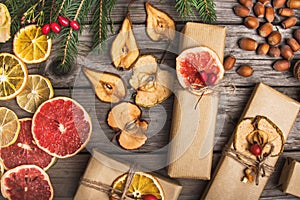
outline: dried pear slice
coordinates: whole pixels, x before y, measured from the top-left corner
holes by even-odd
[[[235,149],[239,152],[243,152],[248,150],[249,146],[249,142],[248,141],[247,136],[255,130],[254,126],[252,124],[253,118],[245,118],[238,124],[236,129],[235,131],[234,140],[233,144]]]
[[[155,41],[164,40],[173,40],[175,36],[175,23],[173,19],[166,13],[163,11],[156,8],[148,2],[146,2],[146,7],[147,17],[146,21],[147,33],[150,38]]]
[[[147,107],[151,107],[157,104],[161,103],[165,100],[172,94],[172,90],[174,78],[174,75],[170,72],[166,70],[162,70],[158,67],[157,60],[153,55],[144,55],[140,56],[134,65],[133,70],[133,74],[129,82],[132,87],[136,90],[135,103],[140,106]]]
[[[144,120],[140,120],[141,114],[141,110],[135,104],[128,102],[122,102],[112,108],[108,115],[107,121],[109,126],[114,129],[121,130],[121,132],[118,138],[118,141],[121,147],[128,150],[131,150],[139,148],[146,143],[147,137],[145,133],[148,127],[148,123]]]
[[[139,55],[139,51],[135,37],[133,33],[131,22],[129,16],[127,16],[124,20],[121,28],[118,34],[112,43],[110,54],[111,52],[111,56],[112,60],[114,66],[119,69],[123,69],[127,70],[131,68],[132,65],[138,57]]]
[[[123,81],[118,75],[106,72],[103,72],[90,69],[86,68],[83,68],[82,70],[93,86],[96,96],[102,101],[112,103],[116,103],[122,100],[126,95],[126,89],[125,85]]]
[[[5,42],[9,40],[10,38],[11,19],[11,18],[10,14],[7,8],[4,4],[0,3],[0,42],[4,43]]]
[[[259,116],[258,115],[259,119],[257,123],[257,128],[262,131],[266,132],[268,135],[268,142],[272,144],[274,147],[274,148],[271,153],[272,156],[277,156],[281,154],[283,150],[284,144],[284,139],[282,131],[269,119],[263,116]]]

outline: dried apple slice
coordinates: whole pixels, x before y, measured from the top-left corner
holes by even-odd
[[[82,70],[93,86],[96,96],[102,101],[112,103],[116,103],[122,100],[126,95],[126,89],[125,85],[123,81],[118,75],[106,72],[103,72],[90,69],[84,67]]]
[[[124,20],[121,28],[118,34],[112,43],[111,50],[111,56],[113,64],[116,68],[128,70],[132,65],[139,55],[139,51],[135,37],[133,33],[131,22],[129,16],[127,16]]]
[[[148,123],[145,121],[140,119],[142,113],[138,106],[132,103],[128,102],[122,102],[112,108],[108,115],[107,121],[109,126],[117,130],[122,131],[118,137],[118,141],[121,147],[125,149],[130,150],[137,149],[144,145],[147,139],[147,137],[145,133],[148,127]]]
[[[146,2],[146,7],[147,17],[146,21],[147,33],[150,38],[155,41],[164,40],[173,40],[175,36],[175,23],[173,19],[166,13],[156,8],[148,2]]]
[[[132,87],[136,90],[135,103],[140,106],[147,107],[151,107],[157,104],[161,103],[165,100],[172,94],[172,90],[174,78],[174,76],[170,71],[159,69],[156,58],[152,55],[144,55],[140,56],[134,65],[133,70],[133,74],[129,82]]]

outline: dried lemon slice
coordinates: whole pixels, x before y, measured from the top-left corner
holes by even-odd
[[[5,42],[9,40],[10,38],[10,33],[11,21],[11,17],[9,12],[5,4],[0,3],[0,42]]]
[[[142,172],[135,172],[134,177],[133,175],[132,181],[129,187],[128,191],[126,195],[132,197],[136,199],[140,199],[145,195],[149,195],[149,194],[153,195],[159,200],[165,200],[164,193],[162,188],[160,184],[156,178],[150,174]],[[118,178],[114,181],[113,186],[114,189],[119,191],[123,191],[125,186],[126,181],[128,174],[126,173]]]
[[[27,82],[28,76],[28,71],[26,65],[19,59],[15,56],[11,54],[7,53],[0,53],[0,100],[8,100],[13,98],[21,92],[25,87]]]
[[[0,145],[1,149],[3,147],[9,146],[9,145],[14,143],[16,140],[20,131],[20,123],[17,115],[11,110],[5,107],[0,107]]]
[[[23,62],[32,64],[35,63],[39,63],[44,61],[49,57],[51,50],[52,44],[52,40],[42,33],[41,28],[41,27],[34,25],[29,25],[19,30],[19,32],[15,35],[14,40],[13,50],[17,57],[24,61]]]
[[[28,82],[24,90],[16,97],[17,103],[21,108],[28,112],[33,113],[35,112],[39,105],[40,105],[47,100],[53,97],[54,95],[54,91],[51,83],[49,79],[40,75],[29,75],[28,80]]]

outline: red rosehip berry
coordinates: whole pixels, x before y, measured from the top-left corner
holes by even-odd
[[[59,33],[61,30],[61,28],[59,24],[55,22],[52,22],[50,25],[52,31],[56,33]]]
[[[200,74],[200,79],[206,86],[207,79],[208,77],[206,72],[204,71],[202,71],[198,74]]]
[[[156,197],[156,196],[149,194],[147,195],[142,196],[142,199],[145,200],[158,200]]]
[[[70,22],[70,26],[75,30],[79,30],[80,28],[80,26],[78,22],[74,20],[71,20]]]
[[[212,72],[209,76],[208,81],[208,85],[214,85],[217,79],[217,75],[213,73]]]
[[[69,20],[64,17],[60,16],[58,16],[58,21],[61,25],[66,27],[67,26],[69,25]]]
[[[43,25],[41,30],[44,35],[47,35],[50,31],[50,24],[46,24],[44,25]]]
[[[261,155],[262,151],[262,148],[257,144],[253,144],[252,146],[251,144],[250,151],[253,155],[257,156]]]

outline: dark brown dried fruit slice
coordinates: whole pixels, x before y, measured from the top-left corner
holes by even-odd
[[[125,85],[123,81],[118,75],[106,72],[103,72],[90,69],[86,68],[83,68],[83,71],[91,83],[94,89],[96,96],[102,101],[112,103],[116,103],[122,100],[126,95],[126,89]]]
[[[119,143],[124,149],[131,150],[140,148],[146,142],[147,138],[145,133],[149,124],[145,121],[140,119],[142,113],[140,109],[135,104],[128,102],[122,102],[111,109],[108,115],[107,121],[109,126],[121,132],[117,139]]]
[[[39,167],[35,165],[22,165],[15,168],[9,170],[2,176],[1,181],[1,192],[4,197],[10,200],[22,200],[26,199],[37,200],[52,200],[54,194],[52,185],[50,181],[49,177],[46,172]]]
[[[173,40],[175,36],[175,23],[173,19],[166,13],[163,11],[158,9],[152,5],[148,2],[146,2],[146,7],[147,17],[146,21],[147,33],[150,38],[155,41],[164,40]]]
[[[168,98],[172,93],[174,77],[172,73],[166,70],[163,70],[158,67],[157,60],[154,56],[150,55],[145,55],[139,57],[135,64],[133,68],[133,74],[129,82],[132,87],[137,91],[135,98],[135,103],[140,106],[147,107],[151,107],[162,102]]]
[[[124,20],[121,28],[118,34],[114,40],[111,47],[111,56],[113,63],[113,65],[117,68],[128,70],[134,62],[138,57],[139,55],[139,51],[135,37],[133,33],[131,22],[129,16],[127,16]]]

